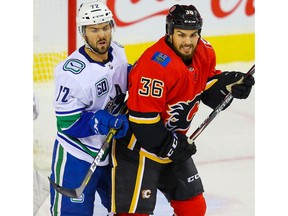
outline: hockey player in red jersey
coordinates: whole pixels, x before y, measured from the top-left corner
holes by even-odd
[[[157,188],[163,193],[174,210],[174,215],[181,216],[204,216],[206,211],[206,203],[203,194],[204,190],[199,174],[191,156],[196,153],[196,147],[194,143],[188,143],[186,134],[190,124],[199,107],[200,101],[214,110],[229,92],[225,86],[233,84],[231,92],[234,98],[244,99],[248,97],[255,82],[253,76],[247,76],[239,85],[238,80],[244,77],[244,73],[235,71],[225,72],[215,69],[216,63],[216,57],[212,46],[201,37],[202,19],[197,9],[192,5],[176,5],[171,7],[166,18],[166,35],[144,52],[129,74],[129,97],[127,101],[130,130],[125,138],[119,139],[114,143],[112,150],[112,160],[113,164],[112,177],[112,210],[118,216],[126,216],[130,215],[145,216],[153,213],[155,207]]]

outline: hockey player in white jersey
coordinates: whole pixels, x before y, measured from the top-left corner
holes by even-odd
[[[112,41],[112,35],[115,25],[111,12],[105,4],[101,2],[96,1],[81,4],[76,18],[79,31],[84,40],[84,45],[75,51],[55,68],[55,96],[54,105],[57,123],[57,134],[53,152],[50,178],[56,183],[61,185],[66,188],[78,188],[85,176],[93,159],[98,152],[110,128],[116,128],[117,132],[113,138],[121,138],[126,134],[128,127],[128,122],[124,114],[115,115],[123,104],[127,87],[127,75],[130,68],[125,55],[124,48]],[[50,211],[53,216],[79,215],[92,216],[93,213],[95,194],[98,193],[100,197],[102,205],[110,212],[111,182],[111,169],[109,163],[109,153],[100,163],[94,173],[82,194],[79,198],[69,198],[59,193],[50,185],[51,202]]]

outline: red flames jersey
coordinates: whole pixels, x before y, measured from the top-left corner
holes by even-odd
[[[208,78],[222,72],[215,69],[216,62],[216,58],[214,50],[210,44],[203,39],[200,39],[192,59],[191,65],[185,65],[181,58],[177,55],[165,41],[165,36],[157,42],[145,51],[138,61],[134,66],[129,75],[129,89],[128,106],[129,110],[133,111],[132,118],[134,123],[143,124],[151,124],[155,123],[161,119],[169,131],[176,131],[182,133],[186,133],[193,118],[198,109],[201,98],[201,94],[204,90]],[[154,122],[149,113],[158,113],[158,119],[155,115]],[[131,120],[131,114],[128,118]]]

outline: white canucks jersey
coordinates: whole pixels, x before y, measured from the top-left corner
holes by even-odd
[[[90,58],[84,50],[84,45],[74,52],[65,60],[58,65],[55,69],[55,94],[54,105],[57,122],[57,136],[56,138],[66,151],[78,158],[86,161],[92,163],[93,159],[101,147],[106,137],[102,135],[94,135],[89,125],[89,121],[94,113],[100,109],[108,109],[111,113],[115,112],[115,107],[119,107],[119,103],[122,103],[127,89],[127,84],[128,64],[124,49],[113,41],[109,50],[109,57],[107,63],[102,63],[96,62]],[[108,164],[108,156],[107,158],[98,165],[104,165]]]

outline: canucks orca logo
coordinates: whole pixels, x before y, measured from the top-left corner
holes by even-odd
[[[170,131],[187,131],[193,118],[199,107],[200,95],[197,95],[192,101],[180,102],[176,104],[171,105],[170,104],[168,113],[170,116],[167,123],[166,124],[167,129]]]
[[[63,66],[63,70],[65,71],[69,71],[75,74],[78,74],[82,72],[86,66],[84,62],[83,62],[78,59],[68,59]]]

